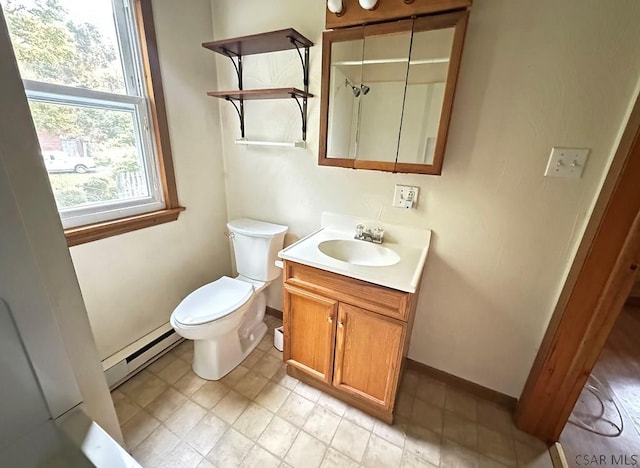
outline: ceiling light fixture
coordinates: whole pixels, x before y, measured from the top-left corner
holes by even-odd
[[[333,13],[337,16],[342,16],[344,13],[344,9],[343,0],[327,0],[327,7],[330,12]]]
[[[359,0],[359,3],[362,8],[368,10],[374,10],[378,5],[378,0]]]

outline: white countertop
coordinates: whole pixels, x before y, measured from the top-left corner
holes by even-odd
[[[279,252],[280,258],[394,289],[411,293],[416,292],[426,260],[432,231],[425,229],[420,229],[389,224],[378,221],[330,213],[323,213],[321,222],[322,228],[297,241]],[[395,251],[401,259],[398,263],[388,266],[370,266],[356,265],[335,259],[321,252],[318,248],[319,243],[327,240],[342,239],[346,240],[354,238],[356,224],[364,224],[369,228],[381,227],[385,232],[383,246]]]

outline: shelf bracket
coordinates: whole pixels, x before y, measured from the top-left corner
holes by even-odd
[[[309,65],[308,67],[309,59],[309,47],[302,45],[302,47],[305,49],[304,58],[301,51],[301,46],[298,40],[292,36],[288,36],[289,40],[295,47],[300,59],[303,70],[303,78],[304,88],[305,92],[308,92],[309,78]]]
[[[223,48],[224,53],[231,61],[233,65],[236,72],[238,83],[238,89],[243,90],[242,69],[242,56],[234,53],[228,50]],[[237,59],[237,61],[233,59]]]
[[[306,142],[307,118],[307,96],[301,98],[302,102],[301,105],[300,98],[295,94],[291,93],[290,96],[294,99],[298,106],[300,110],[301,117],[302,123],[302,140]]]
[[[301,43],[293,36],[288,36],[289,40],[295,47],[301,62],[303,73],[304,92],[308,94],[309,82],[309,47]],[[302,122],[302,140],[306,142],[307,118],[307,96],[302,97],[302,103],[300,102],[300,98],[294,94],[290,94],[295,100],[300,110]],[[301,49],[301,48],[304,48],[304,57]]]
[[[225,100],[232,103],[238,115],[240,122],[241,138],[245,137],[244,119],[244,115],[243,98],[239,99],[239,107],[235,102],[236,100],[229,96],[225,96]]]

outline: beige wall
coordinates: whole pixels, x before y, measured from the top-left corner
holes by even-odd
[[[206,91],[215,89],[215,68],[211,54],[200,47],[200,43],[211,38],[210,6],[207,0],[191,0],[188,7],[174,0],[154,0],[153,4],[161,68],[166,100],[172,148],[180,203],[188,209],[180,215],[178,221],[71,248],[74,262],[101,358],[108,357],[159,326],[167,323],[173,309],[183,297],[201,285],[230,272],[229,245],[224,233],[227,218],[224,189],[224,175],[220,145],[220,128],[217,103],[206,95]]]
[[[323,209],[429,228],[434,231],[410,351],[411,358],[513,396],[518,396],[536,353],[569,264],[614,145],[614,141],[640,72],[640,3],[633,1],[541,1],[485,0],[474,4],[468,31],[442,177],[389,174],[317,166],[319,98],[310,100],[308,150],[245,149],[232,144],[239,135],[236,113],[228,104],[221,107],[229,218],[248,216],[290,225],[288,242],[317,228]],[[324,1],[283,0],[279,2],[211,0],[215,39],[293,27],[319,45],[324,24]],[[247,137],[276,139],[299,139],[299,116],[294,102],[247,102]],[[268,56],[248,57],[245,61],[245,87],[302,85],[300,66],[295,52],[282,52]],[[582,180],[543,178],[549,150],[554,145],[592,148]],[[417,185],[421,188],[419,209],[405,212],[390,207],[395,183]],[[311,93],[320,94],[321,46],[311,49]],[[231,65],[223,57],[217,58],[219,89],[235,88]],[[281,296],[276,285],[270,293],[270,306],[281,308]]]

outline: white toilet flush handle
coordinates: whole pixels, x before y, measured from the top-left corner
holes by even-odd
[[[275,263],[275,266],[281,269],[285,268],[284,267],[284,264],[282,260],[277,260],[273,263]]]

